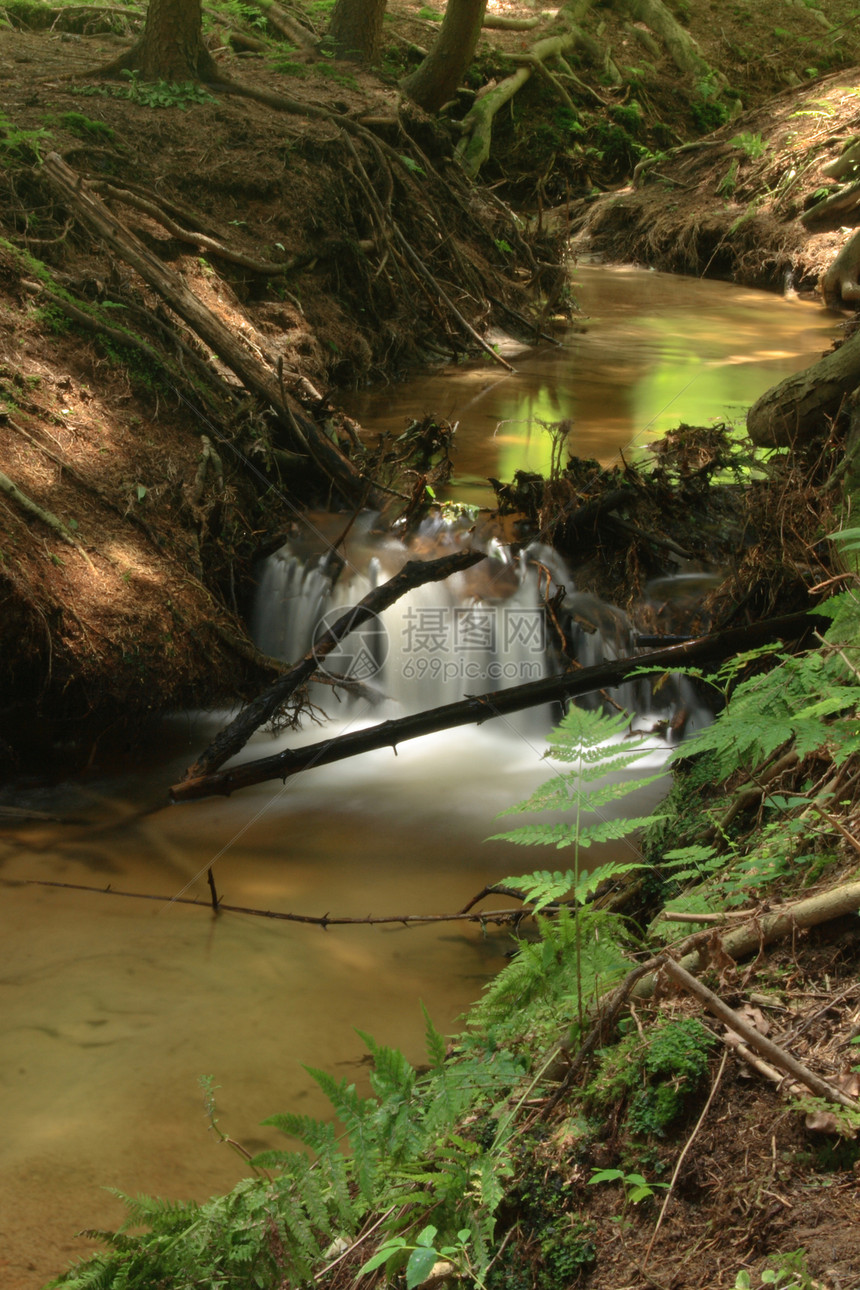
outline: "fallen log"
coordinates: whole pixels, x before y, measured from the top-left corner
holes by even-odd
[[[197,761],[188,769],[184,780],[172,790],[178,801],[185,781],[199,782],[199,777],[210,775],[241,749],[254,732],[271,719],[277,710],[317,669],[320,663],[349,633],[389,607],[408,591],[430,582],[441,581],[486,559],[485,553],[479,550],[463,550],[431,561],[410,561],[389,581],[371,591],[355,606],[348,609],[327,631],[298,664],[290,668],[256,699],[245,707],[231,723],[220,732]]]
[[[190,769],[186,778],[170,789],[171,801],[180,802],[215,795],[230,795],[233,791],[272,779],[284,779],[303,770],[342,760],[386,746],[396,750],[397,744],[416,737],[483,721],[562,699],[576,697],[619,684],[640,668],[672,670],[711,659],[722,658],[773,640],[796,640],[822,623],[813,614],[802,612],[716,633],[682,644],[553,676],[492,693],[473,697],[298,748],[290,749],[216,773],[197,774],[200,763]]]
[[[90,231],[136,271],[143,279],[196,333],[204,342],[239,378],[246,388],[274,410],[292,448],[298,453],[310,456],[349,503],[379,508],[385,499],[314,422],[306,416],[298,404],[290,404],[276,373],[237,341],[231,331],[185,284],[179,275],[168,268],[129,230],[111,213],[101,199],[88,189],[83,180],[56,152],[47,154],[42,166],[43,174],[54,190],[60,194],[67,207]]]
[[[793,903],[777,907],[765,914],[750,913],[748,923],[721,936],[719,941],[720,951],[736,961],[762,949],[767,945],[796,933],[860,910],[860,881],[855,881]],[[697,947],[681,959],[678,966],[692,973],[704,971],[709,965],[712,957],[709,939],[704,939]],[[638,981],[631,994],[637,998],[650,998],[656,989],[656,976],[651,974]]]

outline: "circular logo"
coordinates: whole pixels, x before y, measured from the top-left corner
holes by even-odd
[[[367,681],[379,673],[387,660],[389,649],[388,633],[380,617],[374,613],[368,614],[355,606],[329,610],[319,621],[314,634],[313,651],[319,670],[335,678],[343,678],[354,681]],[[351,615],[358,617],[361,612],[361,620],[343,636],[331,650],[325,652],[320,649],[331,628],[345,617]]]

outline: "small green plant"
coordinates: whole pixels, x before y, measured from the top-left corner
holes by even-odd
[[[83,114],[75,112],[67,112],[60,115],[57,119],[58,123],[74,134],[83,139],[99,139],[107,141],[113,141],[116,135],[116,131],[104,122],[91,119]]]
[[[625,1204],[635,1205],[655,1196],[655,1189],[662,1188],[668,1188],[668,1184],[655,1182],[649,1184],[643,1175],[635,1172],[626,1173],[621,1169],[597,1169],[588,1180],[588,1185],[595,1185],[605,1183],[620,1182],[625,1190]]]
[[[724,196],[731,196],[735,191],[737,184],[737,179],[739,164],[737,160],[733,160],[726,174],[717,186],[717,193]]]
[[[766,150],[766,145],[760,133],[754,133],[743,131],[731,139],[731,146],[740,150],[749,158],[754,159],[760,157]]]
[[[413,1245],[401,1236],[390,1237],[359,1270],[356,1276],[360,1277],[385,1265],[388,1277],[402,1269],[405,1260],[405,1276],[407,1290],[413,1290],[427,1279],[435,1264],[441,1260],[452,1263],[459,1270],[467,1260],[467,1243],[472,1235],[468,1227],[457,1232],[457,1244],[437,1249],[435,1244],[438,1233],[436,1226],[428,1225],[416,1237]]]
[[[426,176],[426,171],[414,159],[404,154],[400,154],[399,159],[405,168],[411,173]]]
[[[604,1109],[620,1100],[628,1100],[624,1123],[631,1133],[660,1137],[683,1110],[687,1096],[699,1086],[707,1072],[710,1052],[716,1040],[712,1032],[695,1019],[666,1020],[650,1028],[645,1036],[634,1033],[600,1052],[597,1071],[586,1091],[587,1100],[597,1109]]]
[[[156,109],[177,107],[185,111],[193,104],[205,104],[216,100],[201,84],[194,82],[170,83],[159,81],[153,83],[140,81],[139,72],[126,69],[121,74],[127,81],[127,85],[97,85],[74,88],[72,92],[82,96],[98,95],[126,99],[141,106]]]
[[[10,157],[29,163],[42,161],[41,148],[52,135],[52,131],[42,128],[31,130],[20,129],[4,114],[0,111],[0,148]]]
[[[441,23],[443,17],[442,13],[428,6],[424,6],[417,12],[417,17],[426,21]]]
[[[769,1257],[768,1266],[760,1273],[757,1281],[753,1281],[749,1272],[742,1270],[738,1272],[734,1284],[735,1290],[754,1290],[755,1286],[773,1287],[777,1290],[814,1290],[815,1282],[809,1271],[805,1249],[800,1249],[787,1253],[779,1253]]]

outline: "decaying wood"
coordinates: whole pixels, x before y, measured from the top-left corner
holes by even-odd
[[[185,781],[198,782],[200,777],[209,775],[240,750],[255,731],[265,724],[296,690],[309,679],[320,663],[349,633],[382,612],[410,590],[434,581],[441,581],[478,563],[486,557],[484,551],[466,550],[431,561],[410,561],[389,581],[371,591],[354,607],[347,610],[320,639],[300,662],[292,667],[252,703],[246,706],[230,724],[220,732],[198,760],[190,767],[182,784],[175,786],[176,799],[193,795],[181,792]]]
[[[747,431],[753,442],[766,447],[796,446],[827,433],[827,419],[835,417],[843,401],[860,383],[860,332],[856,332],[837,350],[827,354],[813,365],[784,379],[761,396],[747,413]]]
[[[767,945],[790,936],[801,930],[816,926],[860,909],[860,881],[856,881],[779,908],[771,912],[751,915],[749,923],[720,937],[721,952],[733,959],[737,960],[759,951]],[[707,941],[694,949],[680,960],[680,966],[689,972],[701,972],[710,964],[710,954]],[[653,995],[656,982],[652,974],[637,983],[633,993],[638,997],[649,997]]]
[[[370,506],[380,506],[383,500],[374,487],[299,406],[286,403],[275,372],[237,342],[229,328],[199,300],[178,275],[168,268],[150,252],[142,242],[114,217],[101,200],[87,189],[80,177],[57,153],[49,153],[42,166],[45,178],[92,233],[104,242],[139,274],[231,369],[248,389],[274,410],[294,449],[311,457],[347,500]]]
[[[399,743],[428,734],[488,720],[558,700],[591,693],[622,683],[633,671],[645,667],[669,671],[699,661],[725,657],[774,639],[793,640],[812,630],[817,620],[805,612],[716,633],[682,644],[570,672],[464,700],[295,749],[291,749],[214,774],[200,771],[207,755],[190,770],[185,779],[171,788],[171,799],[176,802],[214,795],[227,795],[240,788],[273,779],[285,779],[309,767],[328,764],[384,747],[395,749]],[[251,730],[269,718],[263,715]],[[234,748],[218,764],[233,755]]]
[[[665,958],[661,970],[684,990],[700,1000],[709,1011],[743,1039],[745,1043],[770,1063],[791,1075],[817,1096],[856,1111],[860,1109],[860,1104],[819,1076],[785,1050],[761,1033],[693,975],[669,958]]]

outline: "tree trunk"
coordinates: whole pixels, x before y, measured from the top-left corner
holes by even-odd
[[[143,34],[133,47],[114,61],[97,71],[95,75],[112,76],[123,70],[137,71],[142,80],[175,83],[194,81],[216,81],[220,79],[217,66],[203,43],[201,23],[201,0],[149,0]]]
[[[747,431],[753,442],[764,447],[786,447],[803,443],[827,432],[827,417],[835,416],[842,402],[860,383],[860,331],[835,351],[827,354],[812,366],[788,377],[761,396],[749,411],[747,418]]]
[[[473,57],[481,31],[487,0],[449,0],[437,39],[429,53],[417,69],[401,82],[402,89],[411,99],[428,112],[435,112],[453,97]]]
[[[327,32],[327,42],[336,58],[345,59],[366,63],[373,63],[379,55],[386,0],[338,0],[335,5]]]
[[[839,308],[845,303],[852,303],[860,300],[860,233],[855,233],[846,243],[820,280],[819,286],[826,304],[833,308]]]

